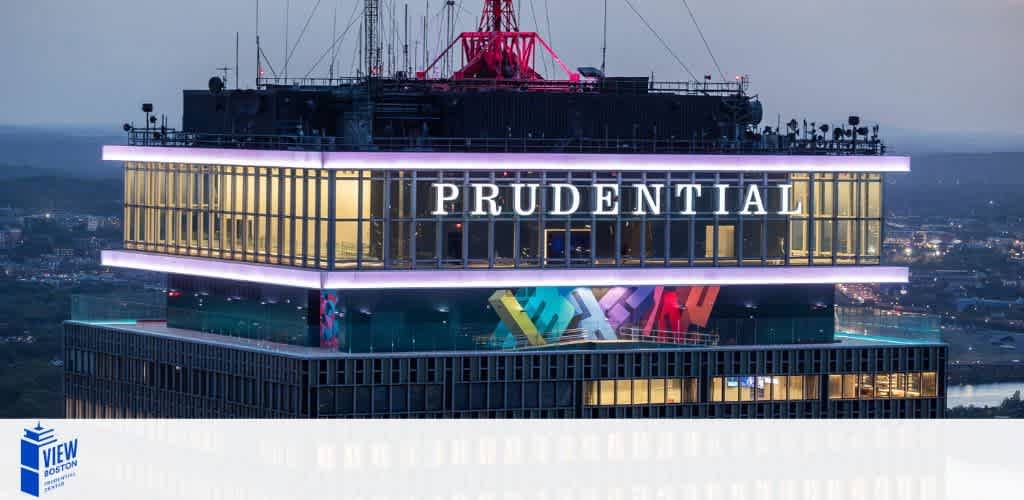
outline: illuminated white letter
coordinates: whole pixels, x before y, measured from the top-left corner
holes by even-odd
[[[599,183],[594,185],[595,209],[593,213],[596,215],[616,215],[619,210],[619,186],[616,184],[603,184]]]
[[[715,184],[714,186],[718,191],[718,209],[715,213],[715,215],[730,215],[726,208],[726,195],[729,185],[721,184]]]
[[[762,215],[766,214],[758,186],[755,184],[751,184],[748,188],[745,198],[743,208],[739,213],[742,215],[752,215],[750,214]],[[751,204],[755,206],[756,210],[753,212],[750,211]]]
[[[789,206],[790,202],[790,195],[793,185],[791,184],[782,184],[778,186],[781,191],[781,207],[777,215],[802,215],[802,201],[798,201],[796,208],[790,212]]]
[[[570,215],[576,212],[579,206],[580,200],[578,189],[573,185],[560,183],[556,183],[551,185],[554,195],[553,204],[554,206],[550,212],[550,215]],[[571,202],[569,208],[563,210],[563,198],[562,194],[565,189],[571,194]]]
[[[653,184],[649,186],[642,184],[633,184],[633,188],[636,190],[637,198],[636,205],[633,215],[645,215],[648,213],[643,209],[651,208],[651,215],[660,215],[661,192],[664,186],[663,184]],[[652,195],[650,188],[654,188],[654,194]]]
[[[433,183],[432,185],[435,190],[435,210],[430,214],[435,215],[448,215],[448,212],[444,208],[444,202],[455,201],[459,196],[459,189],[458,185],[449,183]]]
[[[484,215],[496,216],[501,214],[502,210],[497,204],[496,199],[499,193],[499,189],[497,185],[491,184],[473,184],[472,188],[474,192],[474,209],[470,214],[475,216]],[[484,211],[483,206],[485,202],[489,205],[488,210]],[[483,194],[485,190],[490,194]]]
[[[519,216],[530,216],[535,213],[537,205],[537,191],[540,184],[532,183],[527,184],[515,183],[510,185],[513,189],[513,203],[514,213]],[[525,186],[528,189],[529,201],[526,208],[523,207],[523,200],[522,191]]]
[[[694,211],[694,199],[701,196],[701,185],[697,184],[680,184],[675,186],[675,196],[680,196],[685,190],[684,206],[684,210],[678,213],[682,215],[693,215],[697,212]]]

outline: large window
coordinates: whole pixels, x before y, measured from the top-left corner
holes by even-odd
[[[326,269],[574,267],[745,266],[878,264],[881,246],[881,178],[878,174],[692,173],[497,172],[433,171],[343,171],[290,168],[127,162],[125,173],[125,245],[127,249]],[[497,187],[490,197],[501,213],[492,213],[488,202],[476,202],[474,187],[485,184]],[[459,188],[460,196],[442,202],[443,213],[437,211],[438,184]],[[693,184],[702,188],[690,198],[672,187]],[[575,186],[580,196],[555,195],[558,186]],[[536,194],[527,189],[516,194],[515,185],[537,185]],[[594,185],[608,186],[607,196],[597,196]],[[578,203],[576,212],[554,210]],[[534,211],[516,211],[517,203]]]
[[[937,372],[898,372],[896,373],[861,374],[834,374],[829,376],[829,399],[895,399],[936,397],[938,392]]]
[[[698,402],[697,385],[697,378],[680,378],[662,379],[634,379],[585,381],[584,386],[584,404],[588,406],[642,405],[650,405],[690,403]]]
[[[815,400],[820,398],[820,377],[816,375],[793,375],[789,376],[744,376],[712,377],[709,397],[712,402],[786,401],[799,400]]]

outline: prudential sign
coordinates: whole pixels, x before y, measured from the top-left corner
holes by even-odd
[[[78,464],[78,437],[60,441],[53,429],[45,427],[38,423],[33,427],[24,429],[24,434],[21,439],[20,483],[22,492],[35,497],[54,491],[65,486],[67,482],[76,476]]]
[[[547,208],[547,215],[560,216],[572,215],[581,208],[581,190],[590,190],[594,205],[592,213],[596,215],[618,215],[622,212],[634,215],[661,215],[665,208],[662,203],[665,193],[673,198],[672,205],[678,207],[679,215],[695,215],[696,199],[711,197],[718,201],[714,215],[730,215],[727,205],[727,193],[733,186],[726,184],[701,185],[688,183],[674,184],[606,184],[598,183],[588,186],[560,183],[555,183],[543,186],[537,183],[516,183],[508,185],[511,196],[500,197],[501,189],[498,185],[489,183],[474,183],[467,186],[466,208],[471,216],[498,216],[504,214],[512,214],[525,217],[534,215],[538,209],[539,190],[551,190],[551,204]],[[463,197],[462,186],[452,183],[433,183],[434,197],[434,210],[431,215],[449,216],[449,207]],[[738,215],[767,215],[761,185],[751,184],[745,188]],[[790,208],[792,184],[780,184],[766,188],[778,190],[780,204],[777,215],[801,215],[803,210],[802,201]],[[624,191],[632,191],[633,206],[620,206]],[[504,199],[511,201],[511,207],[502,206],[499,200]]]

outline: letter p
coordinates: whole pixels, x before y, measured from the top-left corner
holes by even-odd
[[[455,201],[459,196],[459,188],[456,184],[446,183],[433,183],[432,186],[435,191],[435,210],[430,214],[434,215],[449,215],[449,214],[444,207],[445,202]]]

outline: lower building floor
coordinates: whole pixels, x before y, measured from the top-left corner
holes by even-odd
[[[554,349],[354,354],[169,328],[162,323],[98,324],[67,322],[64,333],[66,417],[73,418],[671,418],[942,418],[945,410],[946,345],[935,343],[896,343],[853,340],[824,344],[654,348],[647,346],[582,344]]]

